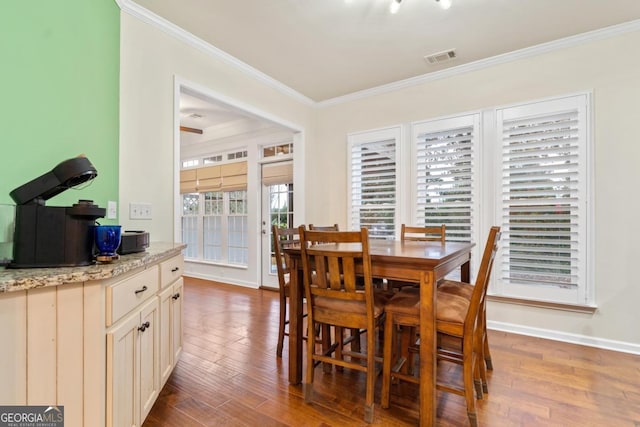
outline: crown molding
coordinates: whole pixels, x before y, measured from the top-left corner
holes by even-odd
[[[442,70],[359,91],[322,101],[317,102],[210,44],[139,5],[132,0],[115,0],[121,10],[142,21],[156,27],[181,41],[225,62],[252,77],[306,105],[322,108],[349,102],[398,90],[483,69],[517,60],[523,59],[554,51],[616,36],[640,30],[640,19],[564,38],[484,59]]]
[[[143,7],[131,0],[115,0],[122,11],[140,20],[157,28],[183,42],[227,63],[247,75],[306,105],[311,106],[316,105],[315,101],[289,87],[218,48],[203,40]]]
[[[554,51],[616,36],[640,30],[640,19],[628,22],[552,41],[480,60],[446,69],[402,80],[322,101],[316,103],[316,107],[324,107],[336,105],[382,94],[402,89],[483,69],[517,60],[523,59]]]

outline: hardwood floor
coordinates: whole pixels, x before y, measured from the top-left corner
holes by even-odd
[[[325,374],[317,367],[313,402],[305,405],[300,386],[289,386],[287,378],[288,347],[286,341],[282,360],[276,357],[278,310],[277,292],[257,290],[186,278],[184,293],[184,352],[143,426],[365,426],[363,419],[365,377],[363,373],[347,370]],[[477,402],[479,425],[489,426],[640,426],[640,356],[580,346],[490,330],[489,334],[495,370],[489,374],[489,394]],[[374,425],[389,426],[410,426],[418,424],[416,386],[404,383],[392,387],[391,409],[385,410],[379,407],[381,377],[376,387]],[[463,397],[438,392],[437,426],[468,426]],[[439,375],[459,375],[459,367],[439,367]]]

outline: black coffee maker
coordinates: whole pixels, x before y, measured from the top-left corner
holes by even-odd
[[[80,156],[62,162],[49,172],[13,190],[10,195],[17,205],[14,236],[13,259],[8,268],[58,267],[83,266],[93,264],[93,247],[94,239],[93,232],[96,219],[104,217],[107,210],[99,207],[90,200],[81,200],[69,207],[53,207],[45,206],[45,201],[62,192],[97,177],[97,170],[86,157]]]

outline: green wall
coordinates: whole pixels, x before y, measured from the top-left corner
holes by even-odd
[[[67,206],[81,199],[90,199],[105,209],[109,200],[118,201],[119,93],[119,44],[120,10],[114,0],[3,0],[0,6],[0,139],[0,204],[15,204],[9,195],[10,191],[50,170],[61,161],[84,153],[98,170],[98,177],[87,187],[80,190],[68,190],[48,201],[49,206]]]

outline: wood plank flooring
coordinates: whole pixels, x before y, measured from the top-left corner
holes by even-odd
[[[363,426],[364,374],[348,370],[324,374],[317,367],[313,403],[305,404],[299,386],[289,386],[287,378],[288,346],[285,341],[283,359],[276,357],[278,300],[276,292],[249,289],[207,281],[186,278],[184,308],[184,351],[175,369],[145,422],[144,427],[227,426]],[[640,426],[640,356],[563,343],[489,330],[490,341],[495,370],[489,376],[489,394],[477,402],[478,419],[480,426]],[[393,387],[390,410],[379,407],[381,377],[378,378],[373,426],[412,426],[418,423],[417,387],[404,383]],[[459,396],[438,392],[437,426],[468,426],[464,399]],[[460,376],[459,368],[442,365],[438,375]]]

